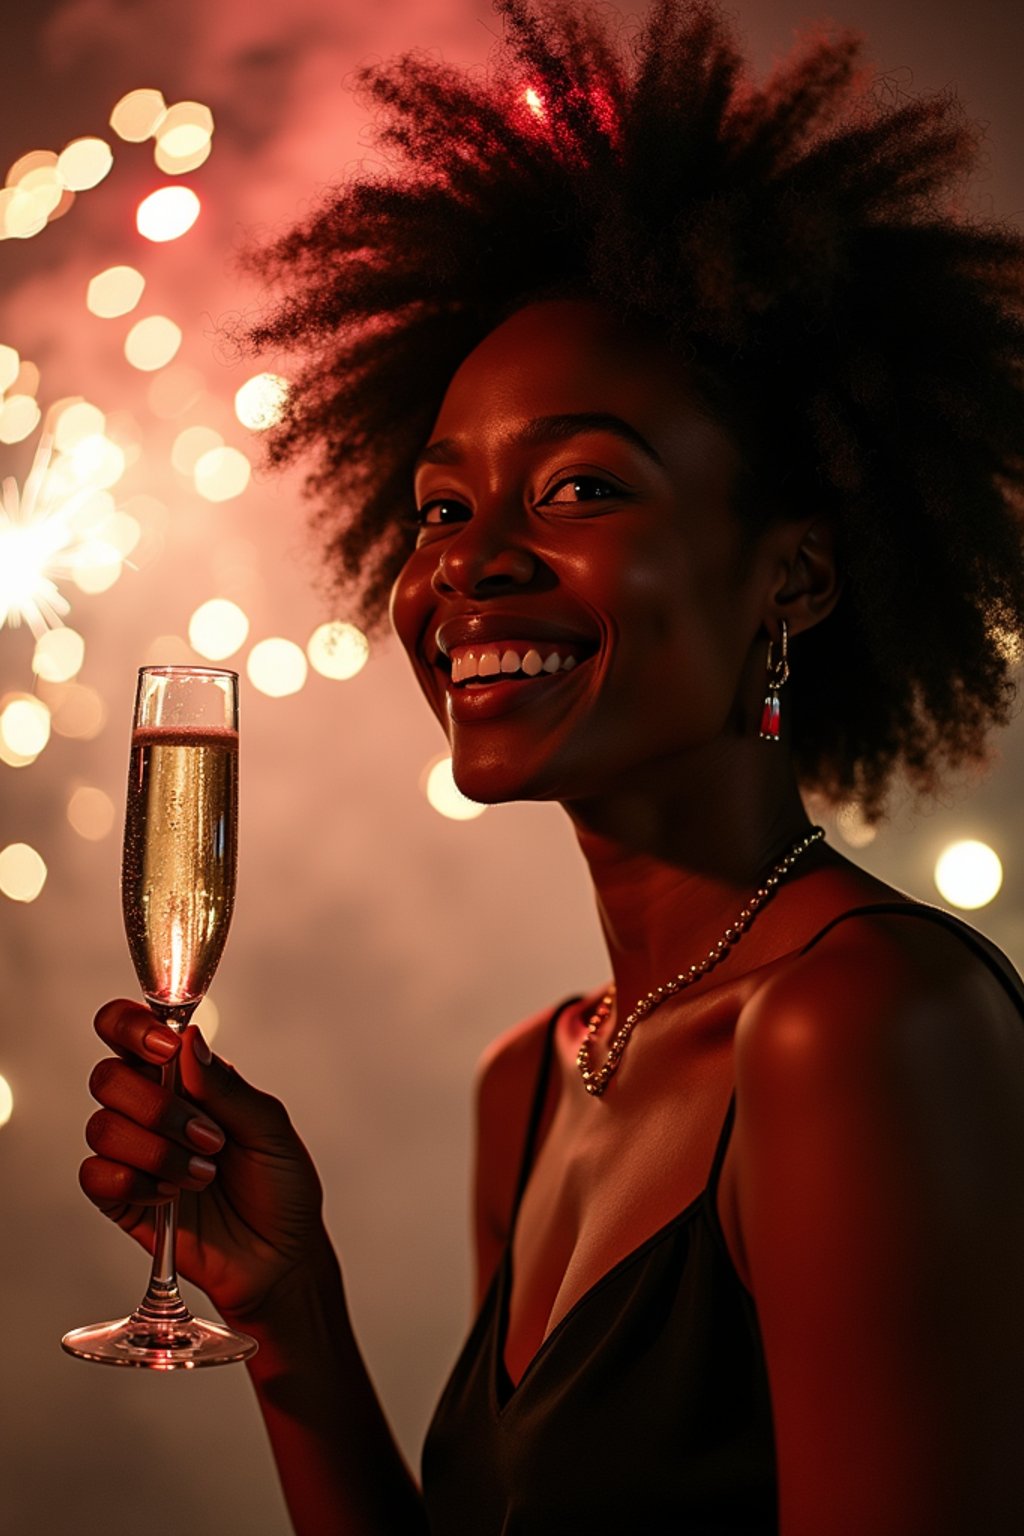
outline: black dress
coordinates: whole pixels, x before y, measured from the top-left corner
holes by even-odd
[[[423,1453],[423,1488],[432,1536],[769,1536],[778,1529],[773,1427],[766,1371],[754,1302],[732,1265],[716,1211],[716,1190],[733,1120],[734,1097],[730,1099],[705,1188],[688,1206],[617,1264],[583,1295],[549,1335],[514,1388],[504,1367],[503,1350],[509,1302],[512,1232],[530,1169],[551,1066],[554,1026],[564,1004],[551,1017],[529,1120],[509,1235],[500,1265],[429,1425]],[[951,926],[995,973],[1024,1014],[1024,984],[1002,952],[965,923],[940,909],[905,901],[856,908],[829,922],[802,953],[847,917],[872,913],[912,914]]]

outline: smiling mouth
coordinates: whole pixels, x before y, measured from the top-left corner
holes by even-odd
[[[452,648],[449,657],[451,686],[456,689],[474,690],[499,683],[512,682],[526,683],[552,677],[570,671],[593,653],[592,648],[574,644],[509,640],[494,644],[458,646]]]

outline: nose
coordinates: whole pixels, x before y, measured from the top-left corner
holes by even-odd
[[[538,563],[530,551],[505,535],[498,528],[484,529],[481,519],[468,522],[441,547],[431,582],[432,588],[439,595],[482,596],[493,595],[530,584],[535,575]]]

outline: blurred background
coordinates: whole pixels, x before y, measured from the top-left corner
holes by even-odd
[[[287,368],[239,362],[217,338],[218,323],[257,300],[234,266],[240,244],[289,225],[319,188],[373,155],[365,117],[345,85],[357,65],[413,47],[482,66],[498,33],[489,5],[468,0],[292,0],[285,6],[229,0],[72,0],[7,9],[0,134],[0,694],[0,1339],[4,1404],[0,1440],[0,1532],[5,1536],[194,1531],[286,1536],[289,1527],[244,1369],[162,1375],[88,1367],[58,1349],[65,1329],[127,1312],[144,1289],[145,1256],[90,1208],[76,1187],[98,1004],[137,991],[121,927],[118,888],[120,826],[135,668],[149,661],[217,660],[244,678],[240,893],[230,941],[202,1021],[221,1053],[287,1102],[321,1169],[358,1332],[393,1424],[412,1461],[469,1317],[468,1184],[471,1070],[486,1041],[521,1016],[604,977],[602,950],[581,863],[557,808],[522,804],[485,812],[445,797],[444,744],[392,641],[364,642],[326,595],[296,480],[262,470],[260,436],[287,386]],[[916,810],[897,792],[890,824],[873,838],[850,806],[823,816],[838,847],[915,896],[951,905],[1024,962],[1024,875],[1018,853],[1024,736],[1019,720],[1003,737],[992,773]],[[1018,220],[1024,207],[1019,75],[1024,13],[1006,0],[914,7],[885,0],[848,0],[833,17],[868,33],[875,67],[895,90],[958,89],[971,115],[987,123],[985,161],[968,195],[973,210]],[[791,44],[794,26],[823,15],[803,0],[736,0],[730,5],[759,72]]]

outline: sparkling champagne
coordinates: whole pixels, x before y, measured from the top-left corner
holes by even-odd
[[[122,903],[130,951],[146,1000],[175,1007],[202,998],[216,969],[227,935],[234,900],[237,852],[238,736],[234,730],[161,726],[137,727],[132,736],[122,873]]]

